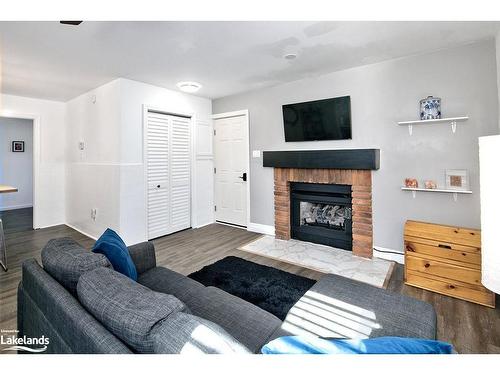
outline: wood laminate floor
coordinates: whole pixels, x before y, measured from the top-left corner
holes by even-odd
[[[187,230],[154,240],[158,264],[172,269],[186,275],[227,256],[232,255],[314,279],[321,277],[321,273],[241,251],[235,249],[261,235],[241,229],[217,224],[213,224],[202,228]],[[397,264],[387,289],[432,303],[436,310],[438,318],[438,339],[451,342],[459,353],[500,353],[500,308],[492,309],[420,289],[404,285],[403,280],[403,267]],[[25,225],[21,230],[22,221],[19,217],[15,218],[20,226],[11,225],[6,232],[9,272],[0,272],[0,329],[14,329],[16,325],[16,289],[21,277],[21,263],[26,259],[34,257],[40,262],[40,250],[49,239],[57,237],[68,236],[73,238],[84,246],[90,249],[94,241],[69,227],[62,225],[34,231]],[[11,211],[9,215],[3,217],[4,221],[14,220],[15,213]],[[18,212],[26,217],[30,216],[25,212]]]

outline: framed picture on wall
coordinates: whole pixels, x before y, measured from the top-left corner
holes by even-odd
[[[13,141],[12,144],[12,152],[24,152],[24,141]]]
[[[452,190],[469,190],[469,180],[467,170],[459,170],[453,169],[455,170],[446,170],[446,188]]]

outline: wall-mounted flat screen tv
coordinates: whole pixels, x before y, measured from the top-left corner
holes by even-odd
[[[300,103],[282,105],[284,123],[285,139],[286,142],[331,140],[351,139],[351,113],[350,96],[339,97]]]

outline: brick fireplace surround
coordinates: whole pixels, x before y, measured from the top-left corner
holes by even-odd
[[[297,182],[351,185],[352,195],[352,221],[353,243],[352,250],[354,255],[370,258],[372,257],[373,249],[372,216],[372,170],[337,169],[284,168],[274,167],[274,196],[275,218],[275,235],[277,239],[289,240],[291,235],[290,220],[290,182]]]

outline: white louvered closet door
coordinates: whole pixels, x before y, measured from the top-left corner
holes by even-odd
[[[191,227],[190,202],[190,173],[191,169],[190,148],[190,119],[186,118],[171,116],[171,130],[170,157],[171,165],[170,184],[171,188],[170,195],[170,218],[171,232],[174,232]]]
[[[148,112],[147,127],[147,180],[148,184],[147,201],[148,239],[160,237],[190,227],[190,119],[153,112]]]

